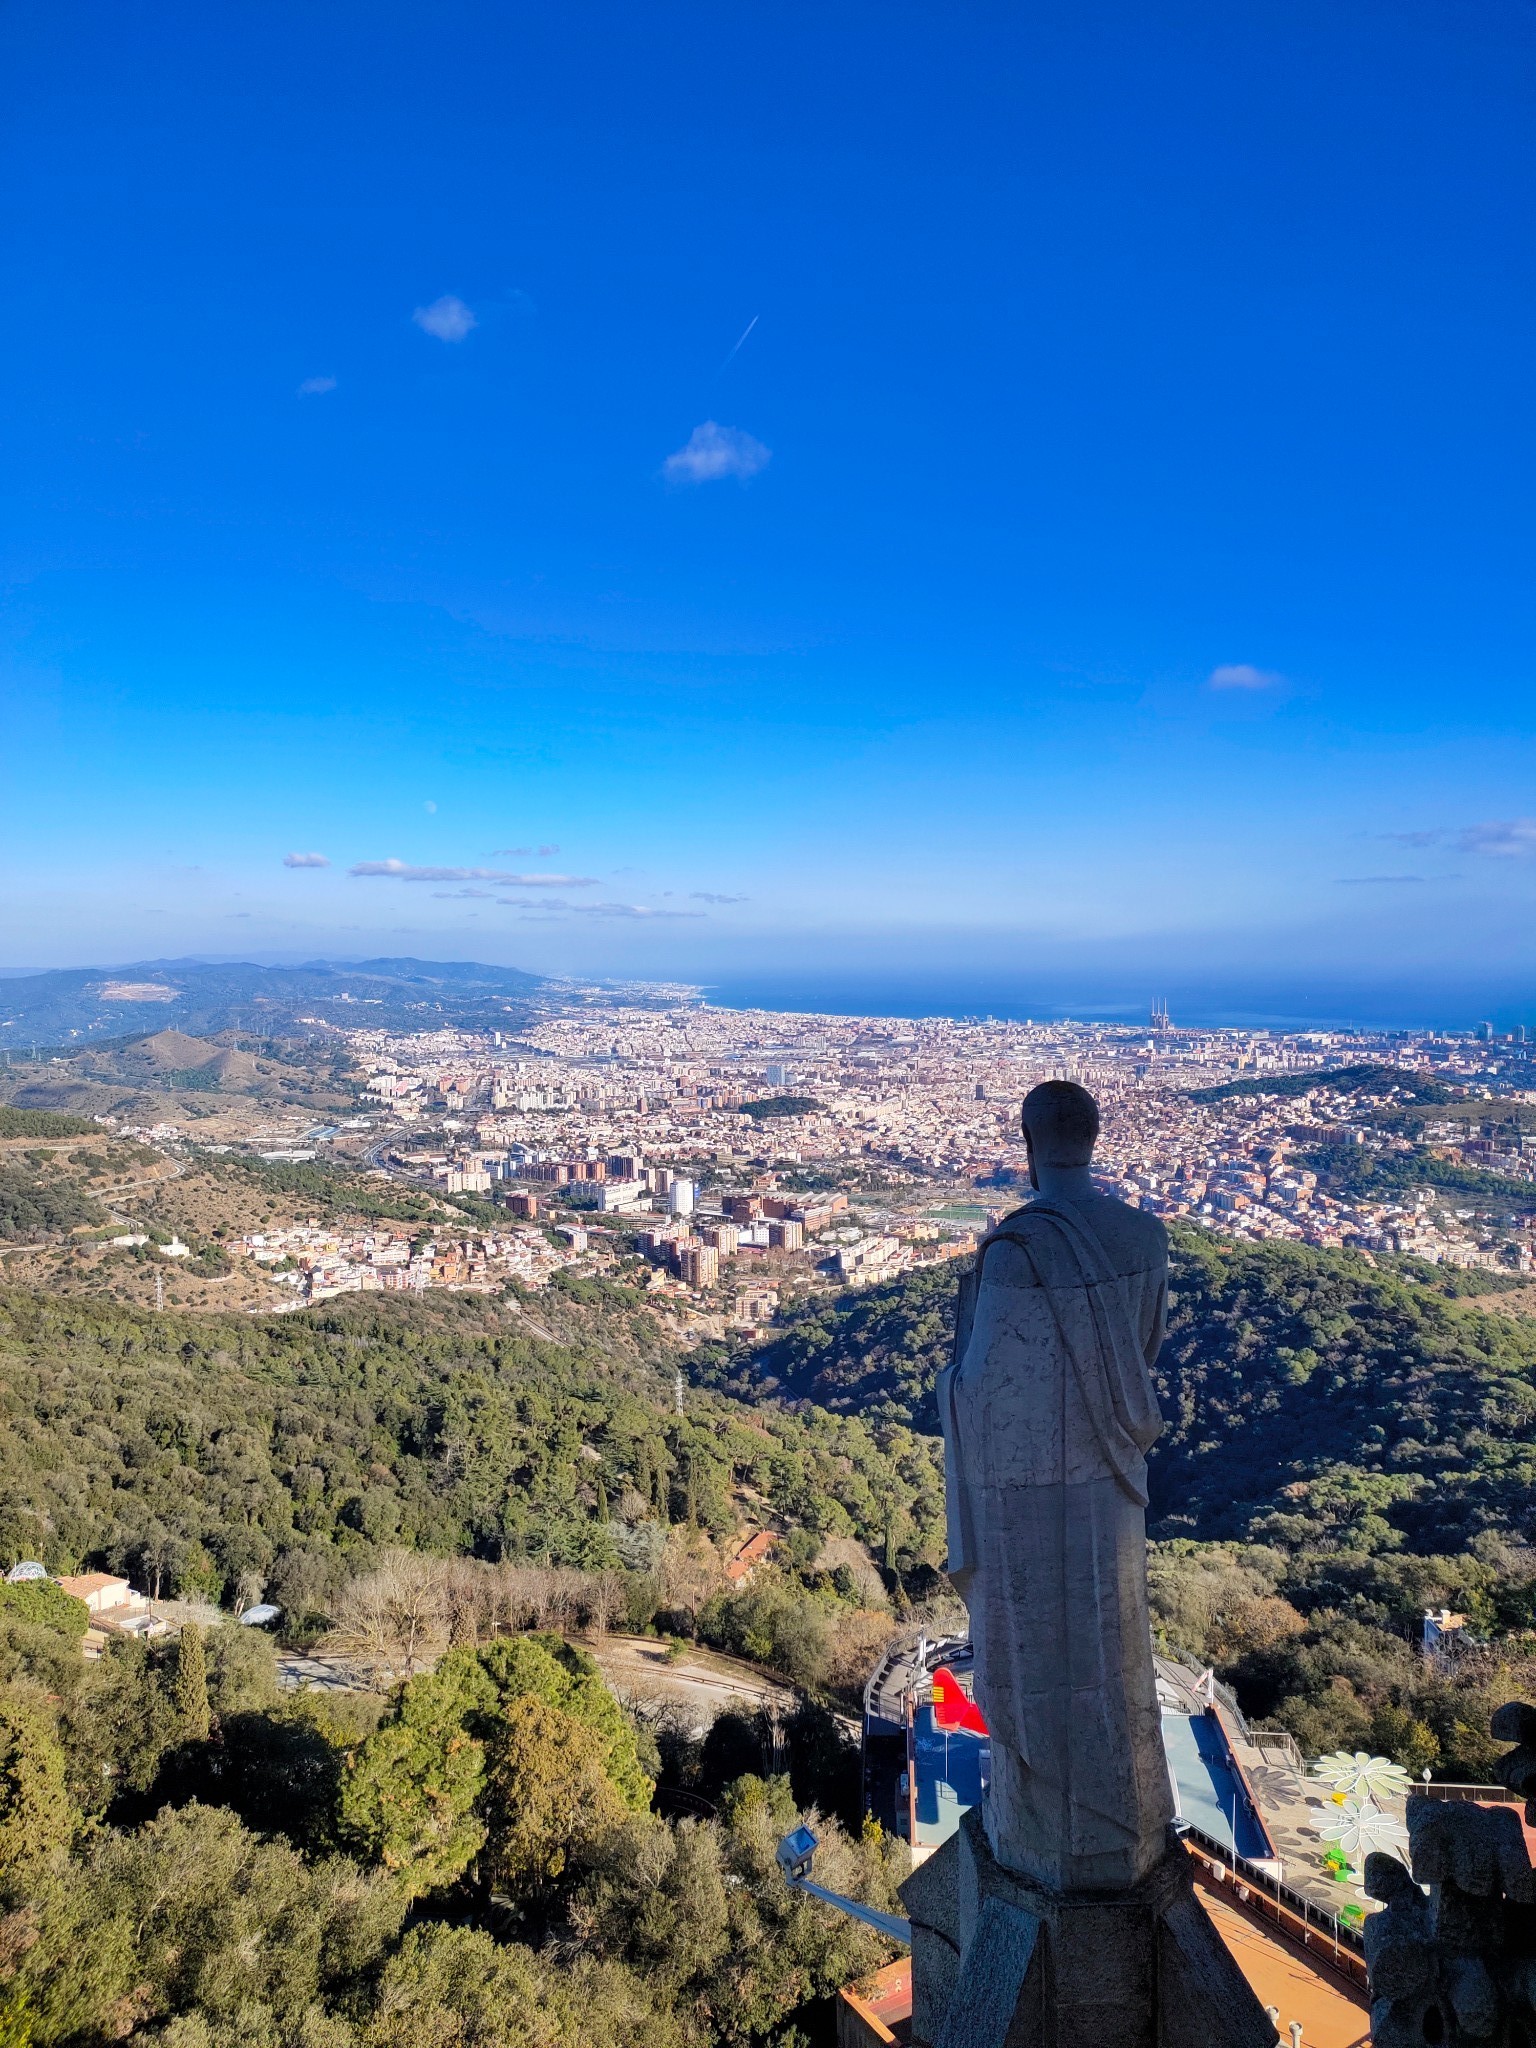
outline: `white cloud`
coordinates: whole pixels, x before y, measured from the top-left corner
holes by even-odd
[[[487,882],[502,886],[539,887],[583,887],[593,885],[596,878],[549,874],[521,874],[484,868],[416,866],[392,858],[379,862],[362,862],[354,864],[348,872],[354,877],[385,878],[416,882]]]
[[[338,379],[330,376],[312,376],[303,380],[297,388],[298,396],[315,396],[324,395],[334,391],[338,386]]]
[[[726,894],[701,890],[690,892],[691,900],[717,905],[733,905],[751,900],[744,895]]]
[[[745,481],[759,473],[771,459],[771,452],[766,446],[741,430],[708,421],[695,428],[685,446],[669,456],[663,465],[663,474],[671,483],[698,484],[729,478]]]
[[[531,899],[498,899],[502,906],[525,912],[536,912],[542,915],[577,915],[603,918],[644,920],[685,918],[696,919],[705,916],[704,912],[660,909],[650,906],[608,902],[581,904],[568,903],[557,897],[542,901]]]
[[[1208,679],[1208,687],[1218,690],[1260,691],[1278,686],[1285,680],[1279,673],[1260,669],[1250,664],[1239,663],[1215,667]]]
[[[1495,858],[1524,858],[1536,856],[1536,818],[1485,821],[1453,831],[1435,828],[1380,834],[1382,840],[1420,849],[1449,843],[1462,853]]]
[[[1407,884],[1423,884],[1426,878],[1416,874],[1380,874],[1376,875],[1352,876],[1336,878],[1337,884],[1345,886],[1365,886]]]
[[[331,864],[330,860],[322,854],[315,852],[290,852],[284,856],[283,865],[291,869],[319,869],[328,868]]]
[[[559,853],[560,847],[555,844],[543,844],[536,847],[522,846],[509,848],[493,849],[493,856],[528,856],[536,853],[538,857],[550,857]]]
[[[1487,821],[1464,828],[1457,836],[1458,849],[1467,853],[1502,858],[1518,858],[1536,855],[1536,818],[1520,818],[1506,821]]]
[[[598,917],[649,920],[656,919],[701,918],[706,913],[658,909],[648,906],[614,903],[571,905],[573,913]]]
[[[430,305],[414,309],[412,318],[425,332],[445,342],[461,342],[477,324],[474,313],[460,298],[450,294],[441,297]]]

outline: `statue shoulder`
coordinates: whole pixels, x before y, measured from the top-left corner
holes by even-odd
[[[991,1235],[983,1267],[986,1282],[1006,1286],[1081,1285],[1081,1269],[1050,1210],[1040,1214],[1031,1203],[1006,1216]],[[1124,1275],[1160,1274],[1167,1269],[1168,1243],[1165,1227],[1158,1217],[1107,1195],[1082,1208],[1082,1219],[1096,1232],[1112,1270]]]
[[[1142,1240],[1166,1258],[1168,1248],[1168,1235],[1166,1227],[1161,1218],[1149,1211],[1133,1209],[1124,1204],[1131,1226]]]
[[[1053,1279],[1061,1257],[1060,1234],[1051,1216],[1036,1214],[1032,1204],[1027,1204],[1006,1215],[987,1237],[980,1272],[987,1284],[1030,1288],[1040,1286],[1043,1276]]]
[[[1168,1237],[1164,1222],[1153,1213],[1133,1207],[1115,1198],[1105,1198],[1102,1213],[1095,1217],[1102,1238],[1115,1264],[1123,1271],[1159,1271],[1166,1268],[1168,1256]]]

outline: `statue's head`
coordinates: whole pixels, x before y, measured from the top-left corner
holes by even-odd
[[[1026,1097],[1022,1106],[1022,1127],[1028,1151],[1032,1183],[1037,1167],[1083,1167],[1090,1164],[1099,1129],[1098,1108],[1092,1095],[1078,1084],[1054,1079],[1037,1085]]]

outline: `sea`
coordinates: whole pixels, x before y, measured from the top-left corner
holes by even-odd
[[[1266,1030],[1281,1033],[1328,1031],[1371,1035],[1474,1030],[1486,1018],[1499,1032],[1536,1025],[1536,994],[1508,988],[1342,987],[1335,983],[1179,983],[1163,989],[1132,989],[1003,974],[841,975],[791,972],[736,975],[696,984],[706,1001],[724,1008],[909,1019],[937,1017],[1046,1022],[1079,1021],[1137,1026],[1147,1024],[1153,1007],[1166,1007],[1174,1025],[1200,1029]]]

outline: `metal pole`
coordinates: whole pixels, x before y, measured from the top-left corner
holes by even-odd
[[[909,1921],[879,1911],[824,1888],[806,1879],[791,1880],[792,1886],[832,1906],[846,1916],[871,1926],[889,1938],[909,1946],[911,1942],[911,1925]]]

